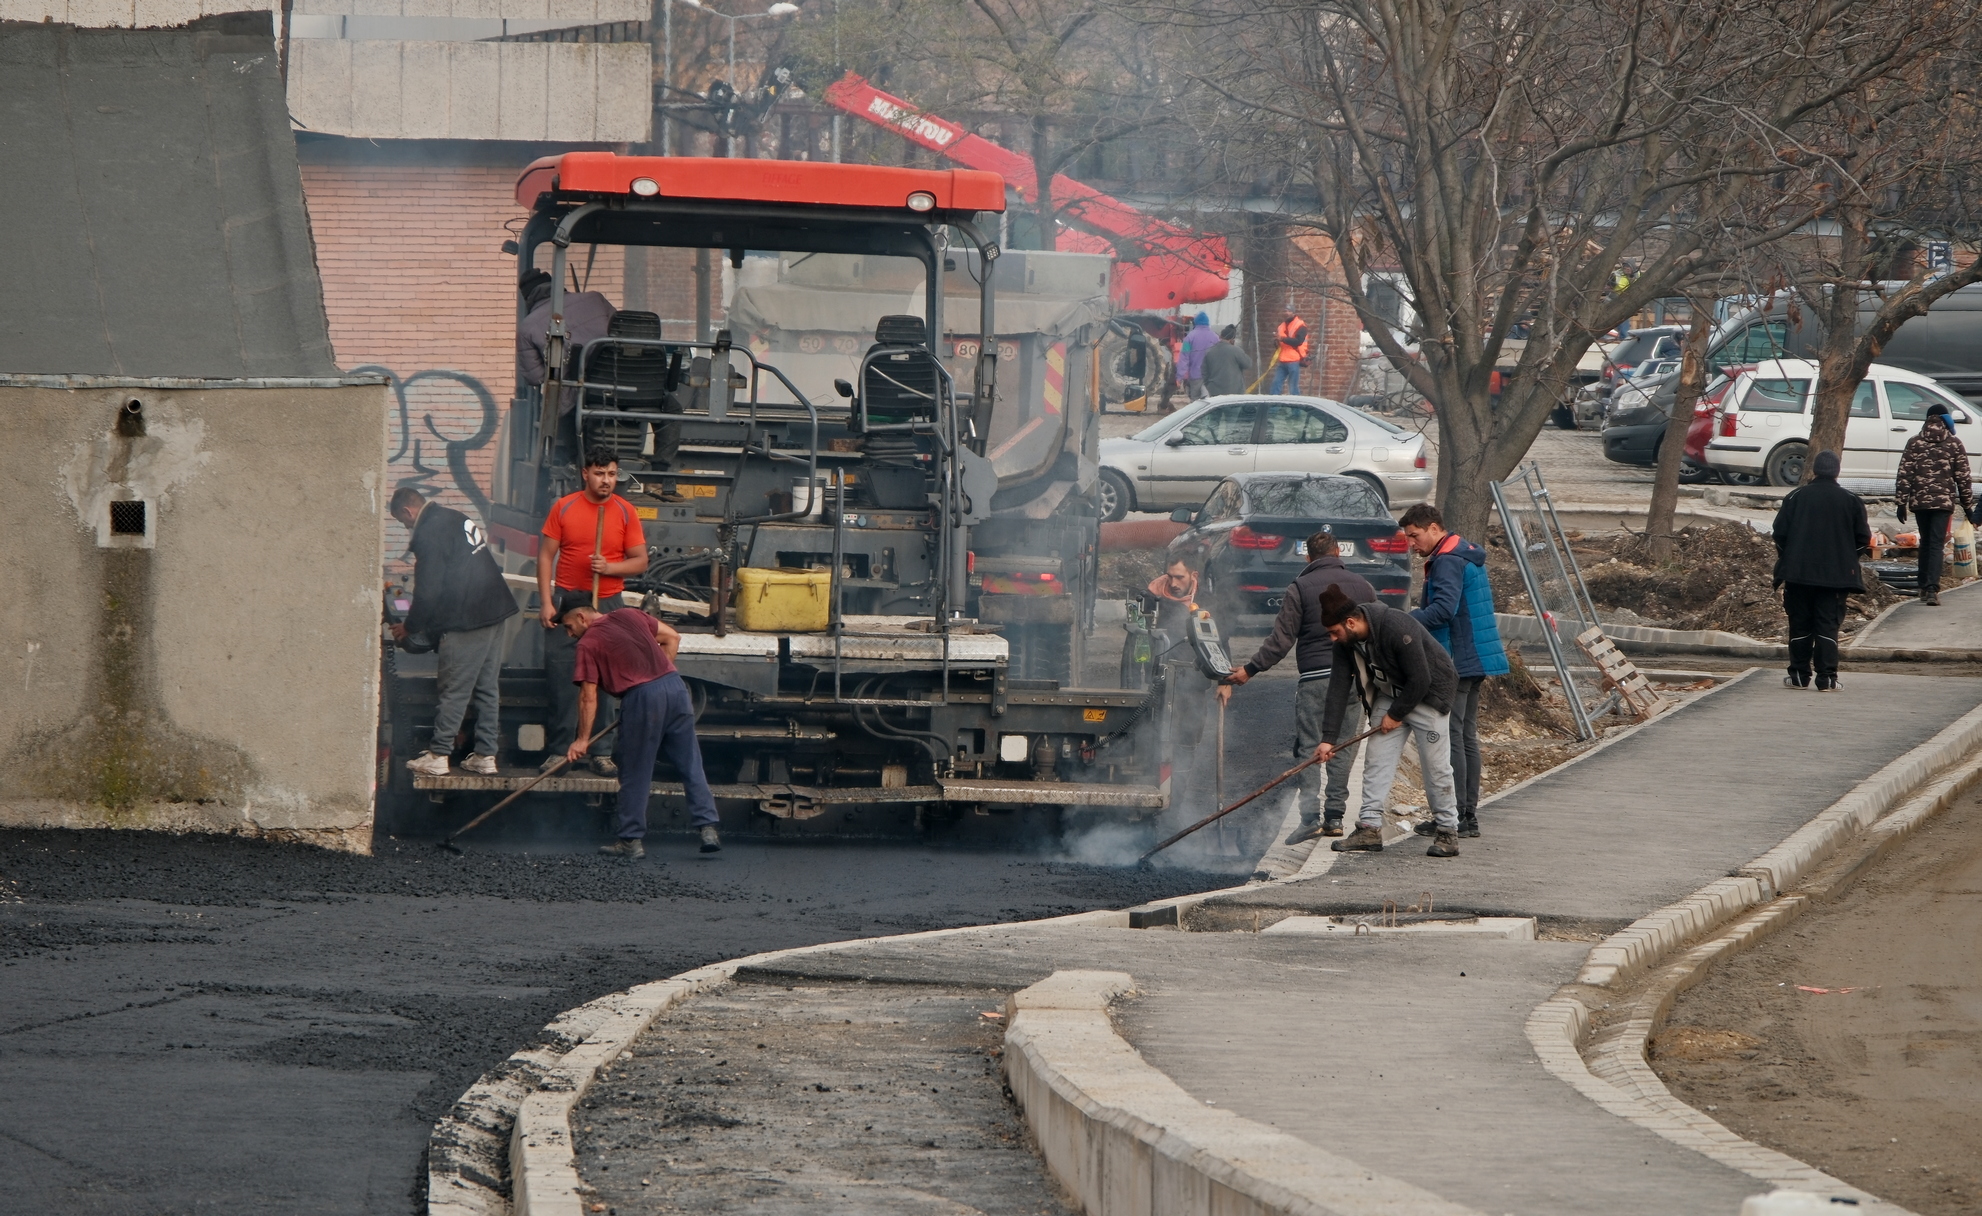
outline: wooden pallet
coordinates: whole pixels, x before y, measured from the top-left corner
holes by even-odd
[[[1599,626],[1593,626],[1575,637],[1577,644],[1602,673],[1607,683],[1618,691],[1623,702],[1639,720],[1646,720],[1672,707],[1674,702],[1654,689],[1647,679],[1604,633]]]

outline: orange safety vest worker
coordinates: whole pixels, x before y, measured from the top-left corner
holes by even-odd
[[[1278,325],[1278,363],[1306,363],[1309,351],[1309,339],[1306,324],[1296,316]]]

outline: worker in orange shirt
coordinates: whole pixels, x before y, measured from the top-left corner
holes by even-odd
[[[607,613],[626,606],[621,595],[626,575],[644,573],[649,562],[644,530],[632,504],[614,492],[618,478],[617,457],[610,449],[595,445],[584,453],[581,489],[557,500],[550,509],[541,530],[537,560],[540,620],[544,628],[544,669],[549,710],[546,769],[562,760],[576,740],[579,712],[579,690],[574,681],[577,640],[559,626],[565,610],[583,604]],[[617,769],[611,757],[615,739],[610,735],[592,743],[590,765],[601,776],[617,776]],[[610,722],[615,700],[602,694],[601,715]]]
[[[1300,391],[1300,375],[1309,353],[1309,331],[1303,320],[1290,307],[1285,310],[1282,321],[1277,329],[1277,359],[1269,389],[1272,395],[1298,395]]]

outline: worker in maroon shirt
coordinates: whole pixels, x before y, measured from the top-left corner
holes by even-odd
[[[574,682],[580,686],[576,737],[565,756],[574,765],[585,756],[598,710],[600,688],[620,700],[617,841],[600,851],[636,861],[644,856],[647,809],[657,755],[663,748],[681,775],[693,825],[699,828],[702,853],[719,852],[718,816],[704,772],[695,731],[695,715],[691,695],[672,662],[681,642],[678,632],[639,609],[624,608],[602,613],[584,604],[565,609],[561,623],[576,643]]]

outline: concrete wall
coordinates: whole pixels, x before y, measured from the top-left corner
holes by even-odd
[[[9,442],[0,448],[0,562],[10,574],[0,605],[8,694],[0,700],[0,825],[142,828],[268,835],[363,851],[369,849],[375,772],[387,388],[374,381],[162,381],[0,376],[0,411],[9,419]],[[142,500],[145,511],[119,510],[128,535],[114,530],[112,502]],[[132,400],[142,402],[142,434],[118,418]]]
[[[577,142],[642,142],[649,138],[652,110],[652,48],[646,41],[568,43],[486,41],[489,19],[507,19],[562,28],[644,22],[652,13],[647,0],[308,0],[293,7],[304,18],[292,29],[288,83],[289,112],[304,131],[371,139],[437,138]],[[266,8],[279,14],[280,4],[245,0],[0,0],[0,20],[65,22],[88,27],[177,25],[205,15]],[[371,19],[356,37],[320,37],[326,18],[349,15]]]

